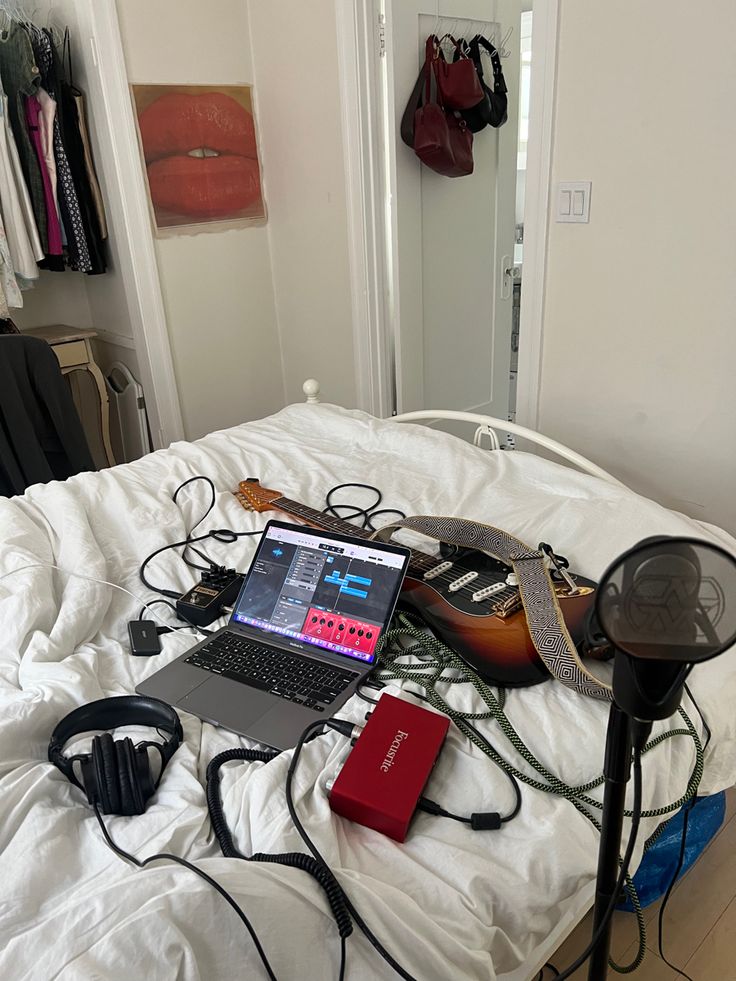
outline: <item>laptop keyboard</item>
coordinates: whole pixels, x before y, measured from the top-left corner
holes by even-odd
[[[307,657],[293,655],[257,644],[231,633],[223,633],[187,658],[185,662],[261,690],[320,712],[342,693],[353,680],[359,676],[358,672],[341,669]]]

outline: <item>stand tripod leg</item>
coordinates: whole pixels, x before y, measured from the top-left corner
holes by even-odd
[[[604,771],[605,782],[601,838],[599,854],[593,932],[598,929],[614,894],[619,874],[619,859],[625,803],[626,788],[631,770],[632,736],[632,719],[612,702],[608,723]],[[590,958],[588,981],[605,981],[607,976],[611,934],[610,920]]]

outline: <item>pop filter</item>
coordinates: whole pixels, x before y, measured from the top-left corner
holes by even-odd
[[[694,664],[718,655],[736,642],[736,558],[718,546],[698,539],[674,537],[657,537],[642,541],[615,560],[602,576],[597,592],[595,610],[602,631],[615,647],[634,658]]]

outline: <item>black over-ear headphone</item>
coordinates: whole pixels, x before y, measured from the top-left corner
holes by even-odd
[[[71,782],[84,791],[90,804],[99,805],[103,813],[127,816],[142,814],[148,800],[153,794],[169,761],[183,740],[183,733],[180,720],[173,708],[158,699],[136,696],[120,696],[95,701],[74,710],[59,723],[52,734],[48,750],[48,759],[64,773]],[[68,757],[63,756],[63,747],[74,735],[95,730],[109,730],[128,725],[143,725],[162,730],[169,735],[164,742],[144,741],[134,746],[129,736],[115,741],[109,731],[94,737],[91,752]],[[158,779],[154,780],[148,756],[148,747],[156,749],[161,755],[161,769]],[[81,765],[81,784],[74,771],[75,761]]]

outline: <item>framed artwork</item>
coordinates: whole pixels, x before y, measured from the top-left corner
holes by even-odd
[[[226,225],[264,222],[266,217],[258,155],[251,86],[137,84],[131,86],[153,217],[157,231],[205,231]]]

